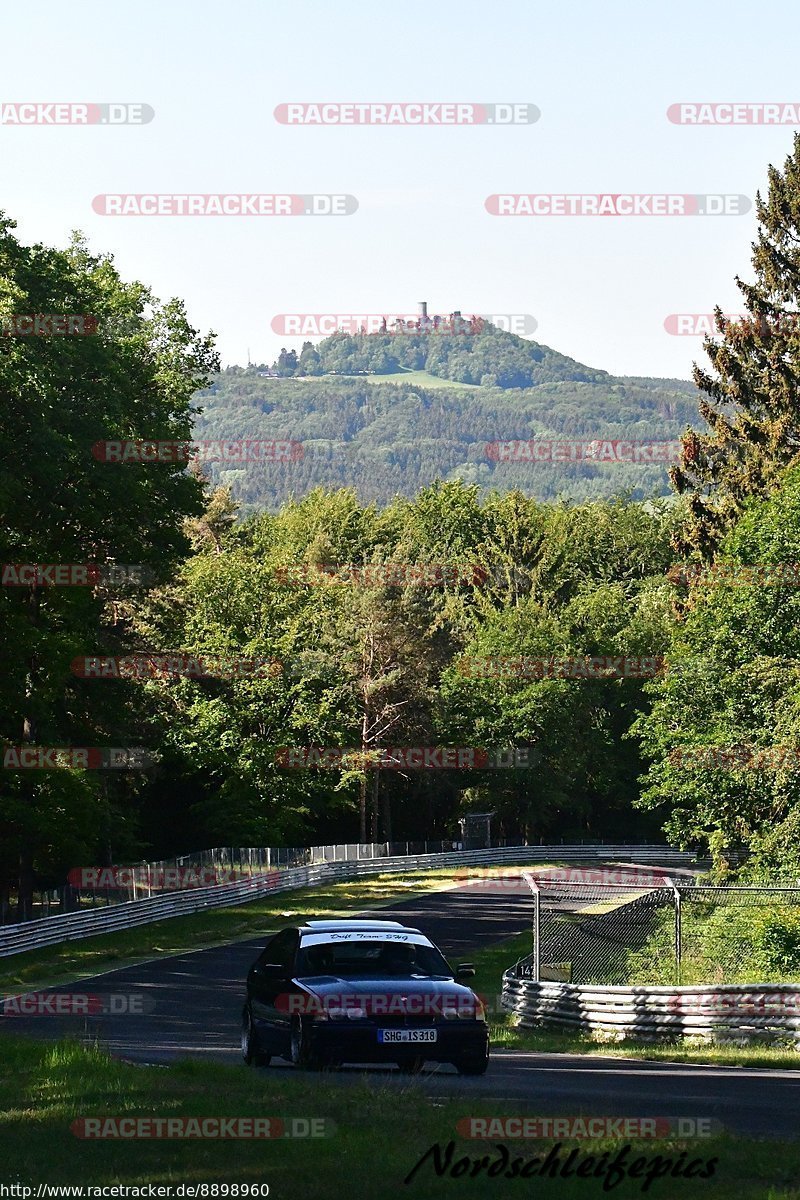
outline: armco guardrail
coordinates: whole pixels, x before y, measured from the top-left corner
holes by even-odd
[[[516,974],[516,968],[511,968],[503,976],[502,1003],[506,1009],[515,1013],[523,1026],[546,1025],[602,1033],[621,1040],[628,1037],[650,1040],[666,1037],[698,1036],[706,1040],[758,1040],[793,1039],[800,1047],[800,984],[782,984],[661,987],[657,986],[633,987],[595,986],[533,981]]]
[[[120,930],[209,909],[239,904],[263,895],[377,874],[472,865],[522,864],[540,862],[584,862],[613,861],[670,867],[690,867],[699,865],[693,855],[665,847],[649,846],[558,846],[508,847],[469,851],[454,851],[437,854],[345,861],[271,871],[244,881],[204,887],[113,905],[103,909],[49,917],[0,928],[0,958],[38,948]]]

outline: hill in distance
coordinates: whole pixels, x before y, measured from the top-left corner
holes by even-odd
[[[229,485],[245,512],[278,508],[290,494],[299,498],[315,487],[355,486],[362,500],[385,504],[398,494],[411,496],[437,479],[461,479],[486,491],[518,489],[540,499],[584,499],[628,492],[638,499],[670,494],[666,460],[613,461],[616,451],[607,452],[607,443],[673,443],[689,424],[698,425],[697,390],[690,381],[616,376],[584,365],[545,346],[483,323],[464,332],[417,329],[367,334],[336,333],[315,345],[306,341],[300,353],[283,350],[275,365],[226,368],[196,399],[195,437],[199,440],[293,440],[303,443],[302,457],[295,461],[208,465],[213,480]],[[578,442],[597,441],[596,459],[576,458],[583,452],[553,445]],[[524,447],[509,448],[508,443],[540,443],[535,461]]]

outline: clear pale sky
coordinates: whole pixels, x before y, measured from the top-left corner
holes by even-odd
[[[536,340],[613,373],[688,377],[700,340],[665,333],[667,314],[741,309],[733,274],[749,277],[754,215],[712,218],[492,218],[483,205],[493,192],[754,193],[765,188],[767,163],[781,163],[792,146],[792,126],[683,127],[667,121],[666,108],[677,101],[800,101],[797,61],[800,5],[700,0],[653,6],[622,0],[562,4],[513,0],[493,7],[480,0],[446,4],[249,0],[140,0],[133,6],[83,0],[68,5],[46,0],[38,6],[3,5],[0,101],[125,101],[152,104],[156,118],[144,127],[0,127],[0,207],[18,221],[21,239],[64,244],[72,228],[85,230],[94,249],[112,252],[123,275],[144,279],[161,297],[182,296],[197,327],[216,330],[224,363],[273,359],[281,345],[301,345],[271,332],[271,318],[281,312],[407,312],[425,298],[431,312],[531,313],[537,320]],[[294,127],[276,123],[272,110],[283,101],[528,101],[542,110],[538,123],[511,127]],[[361,204],[356,215],[338,218],[205,217],[107,218],[92,212],[93,195],[110,192],[281,192],[354,194]]]

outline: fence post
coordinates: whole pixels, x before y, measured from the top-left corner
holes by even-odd
[[[536,983],[540,981],[541,944],[541,916],[540,891],[537,885],[534,885],[534,910],[533,933],[533,979]]]
[[[673,880],[669,880],[673,891],[674,909],[674,932],[675,954],[675,985],[681,985],[682,965],[682,921],[681,894]]]

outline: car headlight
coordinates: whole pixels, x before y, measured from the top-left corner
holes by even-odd
[[[367,1016],[367,1012],[364,1008],[348,1006],[349,1007],[331,1007],[326,1009],[324,1015],[323,1019],[334,1020],[341,1020],[345,1019],[354,1020],[362,1019]]]
[[[485,1020],[485,1009],[480,1001],[476,1001],[474,1005],[466,1006],[446,1007],[443,1011],[443,1015],[446,1020]]]

